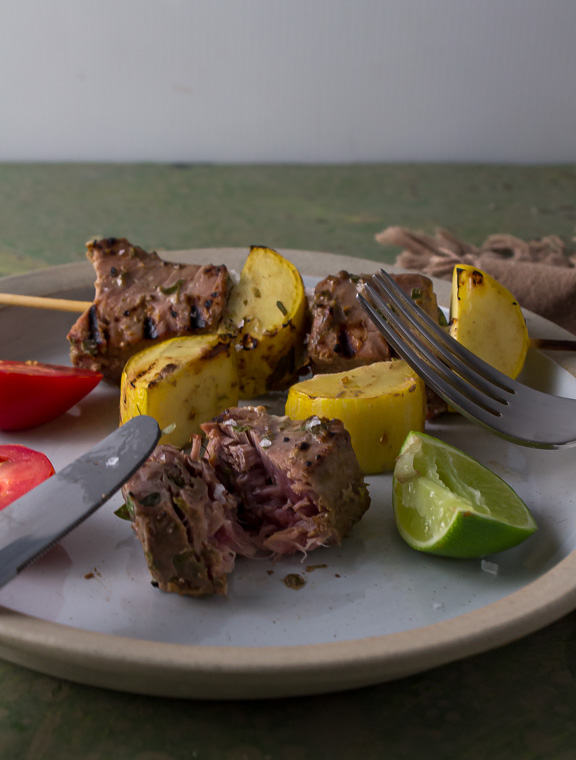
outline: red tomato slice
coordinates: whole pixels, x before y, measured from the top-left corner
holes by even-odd
[[[37,426],[50,421],[61,415],[88,394],[102,380],[102,374],[98,372],[57,365],[52,365],[35,362],[0,361],[0,430],[9,431],[20,430]]]
[[[0,445],[0,510],[54,474],[54,469],[50,461],[44,454],[20,445]]]

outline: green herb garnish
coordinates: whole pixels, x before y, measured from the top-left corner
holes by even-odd
[[[169,295],[179,291],[184,283],[184,279],[178,279],[173,285],[166,287],[159,287],[160,292],[165,295]]]
[[[133,520],[133,515],[128,507],[126,503],[123,503],[118,509],[114,511],[114,514],[122,520],[131,521]]]
[[[438,309],[438,322],[439,326],[443,327],[447,327],[448,326],[448,322],[443,311],[439,306]]]
[[[86,339],[81,342],[81,346],[83,351],[91,355],[96,355],[98,352],[98,341],[91,339]]]

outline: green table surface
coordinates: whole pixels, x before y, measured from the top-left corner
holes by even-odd
[[[405,679],[375,687],[324,696],[250,702],[206,702],[162,699],[119,693],[62,681],[0,661],[0,758],[115,760],[319,760],[325,758],[411,758],[556,760],[576,757],[576,612],[508,646]],[[161,250],[264,244],[272,247],[323,251],[393,262],[397,251],[380,247],[373,236],[387,225],[403,225],[432,232],[438,225],[477,245],[491,232],[509,232],[529,239],[554,232],[569,241],[576,233],[576,166],[379,165],[305,166],[116,165],[4,164],[0,166],[0,276],[84,259],[84,241],[97,235],[124,236],[146,248]]]

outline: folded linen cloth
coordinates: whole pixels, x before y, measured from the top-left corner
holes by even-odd
[[[470,264],[490,274],[514,294],[521,306],[540,315],[576,334],[576,251],[570,251],[559,237],[551,235],[529,242],[508,234],[491,234],[479,248],[459,240],[446,229],[438,228],[433,236],[401,227],[392,226],[375,235],[377,241],[383,245],[400,246],[403,250],[396,259],[396,264],[406,269],[417,270],[433,277],[451,279],[454,266],[460,263]]]

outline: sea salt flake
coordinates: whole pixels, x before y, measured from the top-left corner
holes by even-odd
[[[499,571],[499,565],[493,562],[488,561],[483,559],[481,562],[481,570],[492,575],[498,575]]]
[[[113,457],[108,458],[106,462],[106,467],[115,467],[118,465],[119,461],[119,457],[115,456],[111,456]]]

